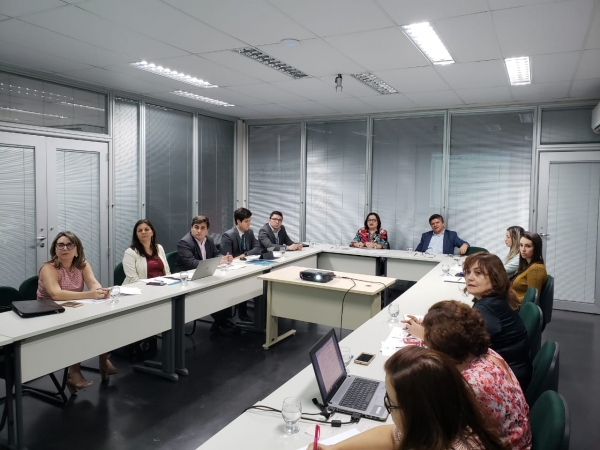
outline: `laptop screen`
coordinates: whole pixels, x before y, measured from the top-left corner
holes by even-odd
[[[333,395],[345,379],[347,375],[334,329],[332,329],[316,344],[312,348],[309,353],[321,395],[324,402],[328,402]]]

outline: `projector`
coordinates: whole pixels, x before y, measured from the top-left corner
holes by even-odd
[[[308,269],[300,272],[300,278],[303,280],[315,282],[325,283],[331,281],[336,277],[334,272],[318,270],[314,269]]]

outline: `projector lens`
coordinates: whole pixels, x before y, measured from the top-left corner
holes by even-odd
[[[322,276],[320,275],[316,275],[315,279],[317,280],[321,280]]]

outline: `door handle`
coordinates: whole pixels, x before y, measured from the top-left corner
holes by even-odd
[[[546,237],[551,236],[549,234],[545,233],[539,233],[539,236],[544,237]]]
[[[46,236],[39,236],[36,238],[39,242],[40,247],[45,247],[45,243],[43,242],[46,238]]]

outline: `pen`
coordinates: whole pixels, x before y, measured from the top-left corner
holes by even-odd
[[[317,425],[315,425],[315,430],[313,446],[313,450],[318,450],[318,442],[320,435],[320,427],[317,423]]]

